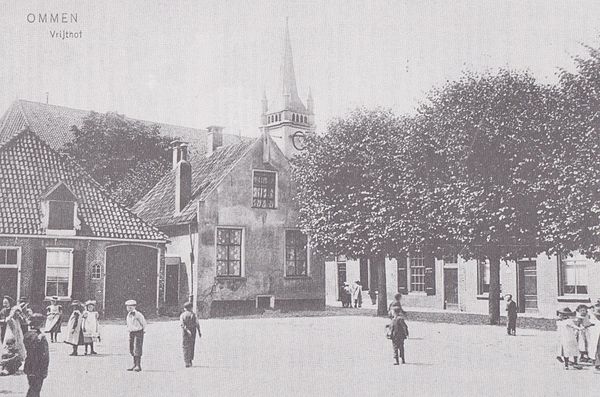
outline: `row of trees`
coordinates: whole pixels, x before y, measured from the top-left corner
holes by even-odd
[[[294,178],[299,188],[301,227],[311,235],[311,243],[321,252],[375,260],[383,270],[384,257],[396,258],[414,251],[439,257],[450,254],[490,261],[489,315],[491,324],[498,323],[500,294],[499,270],[501,261],[533,256],[544,252],[562,254],[579,250],[592,257],[600,258],[600,161],[595,160],[600,145],[599,122],[600,106],[600,52],[589,48],[589,57],[575,60],[576,72],[560,72],[559,84],[541,84],[527,73],[504,70],[495,73],[469,74],[430,93],[415,115],[400,118],[388,110],[357,110],[328,124],[327,134],[308,137],[306,151],[294,161]],[[379,314],[386,313],[385,272],[381,269],[379,279],[380,287]]]

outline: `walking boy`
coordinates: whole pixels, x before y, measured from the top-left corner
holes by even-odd
[[[27,376],[29,388],[26,397],[39,397],[43,382],[48,373],[49,359],[49,349],[47,340],[45,336],[40,330],[45,320],[43,315],[36,313],[31,315],[29,324],[30,330],[24,335],[24,343],[27,353],[24,368],[24,372]]]
[[[516,303],[512,299],[512,295],[508,293],[505,297],[506,301],[507,321],[507,334],[512,336],[516,335],[517,306]]]
[[[394,365],[399,365],[399,356],[402,360],[402,364],[406,364],[405,363],[404,340],[408,337],[408,328],[404,320],[401,315],[401,309],[395,306],[393,310],[394,316],[390,329],[390,338],[392,342],[394,354]]]
[[[130,371],[141,372],[141,360],[144,334],[147,323],[143,314],[136,310],[137,302],[134,300],[127,300],[125,304],[128,312],[126,320],[127,324],[127,329],[129,333],[129,343],[130,353],[133,357],[133,366],[126,370]]]

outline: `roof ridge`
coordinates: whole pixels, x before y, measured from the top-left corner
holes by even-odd
[[[25,111],[22,105],[21,100],[17,100],[18,105],[21,112],[21,114],[25,121],[25,123],[30,129],[31,127],[31,123],[28,117],[27,116]]]
[[[54,149],[34,132],[27,128],[17,134],[8,142],[0,148],[0,151],[9,146],[10,143],[14,143],[21,136],[28,132],[46,149],[58,156],[67,168],[71,167],[82,174],[93,187],[99,190],[99,193],[103,195],[110,203],[117,206],[139,220],[159,234],[163,236],[167,241],[167,236],[155,226],[143,219],[125,206],[114,199],[99,182],[98,182],[73,158]]]

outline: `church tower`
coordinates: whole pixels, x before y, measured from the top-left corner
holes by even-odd
[[[277,144],[287,158],[291,158],[300,151],[304,149],[303,137],[307,134],[313,133],[315,128],[314,124],[313,101],[310,88],[305,106],[298,94],[293,62],[292,50],[287,18],[286,17],[284,38],[283,57],[281,68],[281,80],[279,90],[271,103],[267,100],[266,93],[263,93],[262,103],[261,130],[269,134]]]

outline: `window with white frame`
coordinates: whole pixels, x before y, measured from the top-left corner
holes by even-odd
[[[480,295],[484,294],[489,293],[490,285],[490,263],[488,259],[484,260],[478,260],[477,264],[478,288],[478,294]]]
[[[276,208],[276,173],[269,171],[253,171],[253,187],[252,206],[256,208],[261,208],[272,209]]]
[[[581,257],[560,257],[559,260],[560,270],[560,295],[577,295],[582,294],[584,295],[588,293],[588,270],[587,265],[589,261]]]
[[[285,230],[285,244],[286,266],[286,276],[307,276],[308,272],[307,251],[308,250],[307,243],[307,236],[298,230]]]
[[[217,266],[217,276],[242,276],[242,240],[243,236],[242,229],[238,228],[217,228],[216,254]]]
[[[412,254],[409,258],[410,288],[410,292],[425,292],[425,269],[424,258],[422,254]]]
[[[46,296],[50,296],[67,297],[71,296],[72,282],[72,265],[73,253],[71,249],[47,249],[46,258]]]

